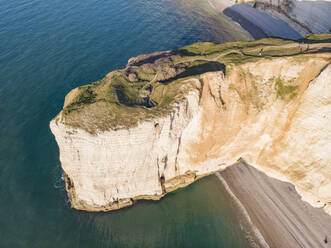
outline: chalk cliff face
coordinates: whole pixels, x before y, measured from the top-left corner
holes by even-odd
[[[66,174],[67,186],[72,204],[76,209],[97,210],[109,210],[132,204],[135,199],[159,199],[166,192],[191,182],[195,179],[195,172],[191,170],[189,166],[179,167],[177,159],[181,146],[181,137],[186,127],[199,110],[199,90],[189,92],[184,101],[177,104],[176,108],[166,117],[141,123],[138,127],[125,130],[107,131],[97,135],[92,135],[83,130],[71,128],[56,120],[51,121],[51,128],[59,145],[62,166]]]
[[[51,121],[50,126],[60,149],[60,159],[65,174],[66,186],[72,207],[82,210],[95,211],[107,211],[131,205],[138,199],[159,199],[168,192],[187,185],[201,177],[224,169],[241,159],[270,176],[293,183],[303,199],[315,206],[322,207],[331,214],[331,76],[330,54],[326,53],[300,60],[291,57],[268,60],[264,59],[246,64],[229,66],[225,77],[224,71],[209,72],[184,81],[192,86],[167,114],[139,122],[138,126],[122,129],[102,131],[92,134],[83,129],[67,125],[63,119],[63,111]]]

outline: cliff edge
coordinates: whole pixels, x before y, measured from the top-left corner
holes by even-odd
[[[159,199],[167,193],[187,185],[204,176],[224,169],[241,159],[270,176],[293,183],[303,199],[315,206],[322,207],[331,214],[331,100],[331,35],[314,35],[300,41],[304,46],[295,41],[268,38],[256,41],[218,44],[207,42],[200,42],[177,50],[139,56],[130,60],[125,68],[112,72],[100,81],[74,89],[66,97],[63,110],[51,121],[50,126],[59,146],[61,164],[65,175],[66,187],[73,208],[90,211],[107,211],[131,205],[138,199]]]

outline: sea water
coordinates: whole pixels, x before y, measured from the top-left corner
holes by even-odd
[[[21,0],[0,0],[0,201],[0,247],[25,248],[36,247],[49,248],[148,247],[248,247],[247,229],[243,228],[242,221],[239,210],[217,178],[213,176],[203,179],[184,189],[171,193],[159,201],[141,201],[131,207],[117,211],[104,213],[90,213],[71,209],[66,194],[60,165],[58,148],[54,138],[49,129],[49,122],[62,108],[65,95],[73,88],[100,79],[109,71],[125,66],[129,58],[144,53],[173,49],[201,40],[220,41],[234,40],[242,37],[223,15],[213,12],[200,0]]]

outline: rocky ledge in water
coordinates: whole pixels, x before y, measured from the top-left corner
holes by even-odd
[[[220,171],[233,164],[240,158],[270,176],[293,183],[304,200],[331,213],[331,134],[331,70],[330,35],[314,35],[300,41],[294,41],[271,38],[248,42],[236,42],[220,44],[201,42],[173,51],[161,52],[132,58],[124,69],[113,71],[100,81],[74,89],[66,96],[63,110],[51,121],[50,126],[59,146],[61,163],[65,177],[67,191],[73,208],[90,211],[108,211],[131,205],[138,199],[159,199],[169,192],[185,186],[206,175]]]

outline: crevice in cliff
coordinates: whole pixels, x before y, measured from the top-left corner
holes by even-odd
[[[160,166],[160,162],[159,158],[157,156],[157,160],[158,174],[158,180],[162,190],[162,195],[166,193],[165,186],[164,187],[165,178],[163,172],[161,174]],[[163,162],[164,158],[160,161],[162,162]],[[167,156],[166,157],[167,159]]]
[[[187,99],[186,98],[185,111],[186,116],[189,116],[188,110],[189,104]],[[190,117],[191,117],[191,116],[190,115]]]
[[[63,176],[66,183],[67,189],[70,190],[73,188],[74,188],[74,184],[73,182],[68,175],[64,172],[63,171]]]
[[[74,182],[73,181],[64,170],[63,172],[63,177],[65,182],[65,186],[67,191],[67,195],[70,201],[71,205],[71,207],[75,207],[78,203],[76,201],[76,195],[74,186]]]
[[[168,160],[168,156],[167,155],[162,158],[162,163],[164,163],[164,171],[167,167]]]
[[[216,96],[213,92],[211,87],[209,87],[209,92],[217,106],[218,107],[224,109],[225,107],[225,103],[221,95],[221,87],[219,84],[218,91],[218,96]]]
[[[171,111],[169,116],[170,118],[170,125],[169,130],[171,131],[173,129],[173,123],[175,116],[175,112],[173,111]],[[169,132],[169,137],[170,135],[170,133],[172,132]]]
[[[180,136],[178,140],[178,144],[177,149],[175,161],[175,172],[178,172],[178,161],[177,163],[178,155],[180,150],[181,140],[182,136]]]
[[[218,91],[219,95],[219,98],[221,102],[223,108],[226,110],[226,104],[222,96],[222,85],[221,83],[224,82],[225,76],[225,74],[222,74],[222,80],[220,84],[219,87],[219,93]]]
[[[162,195],[166,193],[166,189],[164,183],[165,183],[165,179],[164,175],[160,175],[162,176],[159,176],[159,180],[162,190]]]
[[[155,135],[157,139],[160,137],[161,130],[162,128],[159,123],[155,123],[154,126],[155,130],[154,128]]]
[[[200,77],[199,81],[201,85],[201,87],[199,89],[199,106],[200,104],[202,99],[202,95],[204,86],[204,80],[201,78]]]
[[[80,154],[78,149],[77,151],[77,155],[79,162],[81,159],[80,158]]]

